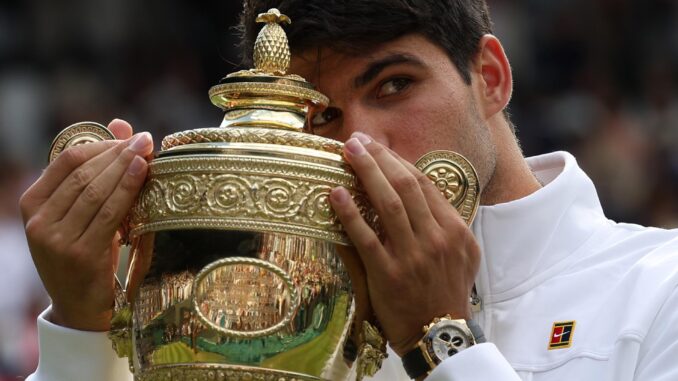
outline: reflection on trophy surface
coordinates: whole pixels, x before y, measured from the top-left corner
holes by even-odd
[[[337,255],[337,245],[351,245],[328,202],[330,190],[341,185],[351,193],[365,220],[378,231],[378,220],[342,157],[342,143],[306,133],[307,113],[327,107],[328,99],[300,76],[285,74],[289,61],[288,41],[279,23],[291,22],[274,8],[257,19],[265,24],[255,44],[255,68],[230,74],[209,91],[211,101],[226,112],[220,127],[182,131],[164,138],[161,150],[149,164],[149,176],[123,230],[132,248],[126,290],[118,289],[110,336],[119,355],[128,357],[136,380],[310,380],[333,379],[356,360],[358,378],[376,373],[385,354],[385,341],[368,321],[353,322],[354,305],[348,273]],[[415,166],[425,172],[469,224],[478,205],[478,183],[474,168],[459,154],[437,150],[422,157]],[[56,138],[50,153],[50,161],[68,146],[113,138],[103,126],[85,121],[69,127]]]
[[[153,259],[134,304],[135,348],[138,368],[151,371],[175,364],[193,364],[190,375],[200,371],[197,364],[255,365],[264,368],[319,375],[338,347],[350,318],[350,289],[347,275],[336,255],[332,243],[290,235],[211,230],[175,230],[155,233]],[[205,365],[209,369],[229,369],[219,366],[213,367]]]

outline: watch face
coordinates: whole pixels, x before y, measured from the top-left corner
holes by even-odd
[[[470,346],[469,337],[467,333],[453,322],[448,320],[444,320],[434,325],[430,330],[426,338],[426,345],[428,353],[431,359],[437,364],[449,357]]]

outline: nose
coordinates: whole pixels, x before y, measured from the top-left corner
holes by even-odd
[[[380,121],[369,113],[361,112],[356,108],[348,110],[344,110],[341,132],[342,131],[341,141],[345,141],[349,139],[354,132],[360,132],[369,135],[373,140],[390,148],[388,132],[388,126],[384,125],[383,121]]]

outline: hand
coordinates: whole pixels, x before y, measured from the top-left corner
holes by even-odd
[[[330,201],[364,265],[370,302],[392,348],[400,357],[413,348],[423,335],[422,327],[438,317],[450,314],[456,318],[470,318],[469,297],[479,265],[480,253],[471,231],[456,211],[435,187],[429,178],[396,154],[363,134],[357,133],[345,143],[345,156],[358,177],[379,217],[384,233],[381,240],[364,220],[347,190],[341,187],[333,189],[330,195]],[[351,254],[344,251],[340,253],[344,258]]]
[[[113,297],[114,273],[117,266],[119,248],[117,231],[143,185],[147,170],[146,156],[151,154],[153,146],[150,134],[142,133],[132,136],[132,127],[126,122],[114,119],[108,127],[118,139],[75,146],[64,151],[47,168],[42,175],[22,196],[20,202],[29,247],[38,272],[52,300],[51,321],[62,326],[81,330],[102,331],[109,330]]]

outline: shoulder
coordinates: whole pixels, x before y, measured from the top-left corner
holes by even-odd
[[[615,320],[622,325],[618,328],[634,331],[642,337],[668,300],[673,299],[678,287],[678,230],[671,230],[628,224],[609,222],[606,226],[598,230],[592,237],[585,254],[581,258],[574,267],[573,271],[585,271],[589,273],[590,286],[595,288],[605,302],[601,304],[619,315]]]
[[[608,265],[613,266],[624,274],[634,271],[653,271],[664,273],[668,276],[678,276],[678,229],[672,230],[608,221],[592,235],[586,247],[587,253],[581,257],[583,261],[590,261],[604,267]]]

